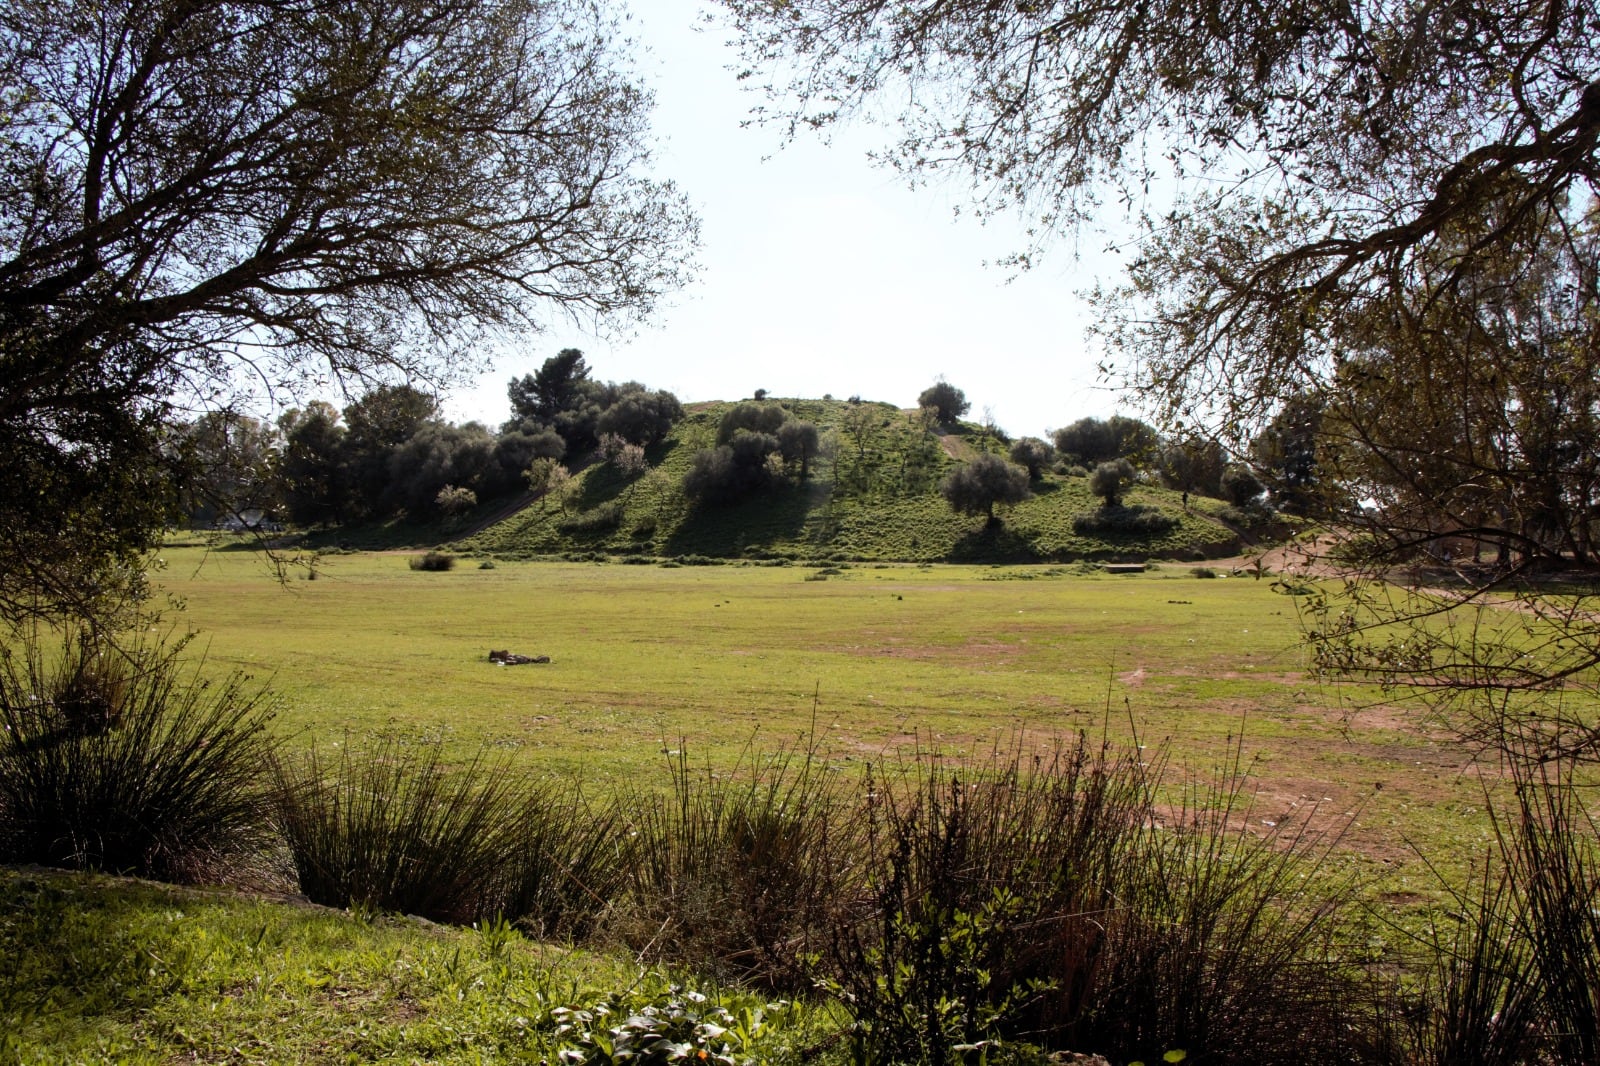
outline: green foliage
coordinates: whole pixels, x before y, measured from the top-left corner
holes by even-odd
[[[577,535],[591,535],[615,531],[621,524],[624,517],[624,509],[620,501],[612,500],[585,512],[562,519],[558,526],[562,533]]]
[[[716,442],[719,446],[729,444],[740,431],[775,436],[779,430],[790,418],[789,412],[780,404],[745,401],[735,404],[724,413],[718,425]]]
[[[1260,839],[1237,825],[1245,776],[1236,768],[1210,788],[1195,787],[1178,812],[1161,800],[1164,760],[1136,751],[1117,753],[1080,739],[1043,758],[1018,751],[956,766],[925,757],[913,765],[905,788],[890,777],[868,779],[863,814],[874,842],[855,915],[832,939],[825,981],[853,1017],[858,1062],[941,1063],[979,1061],[1020,1042],[1107,1055],[1120,1062],[1180,1047],[1217,1060],[1298,1063],[1356,1048],[1346,1001],[1357,989],[1329,941],[1354,897],[1349,884],[1331,880],[1313,899],[1306,886],[1324,862],[1326,843],[1298,830]]]
[[[690,499],[712,504],[733,503],[778,484],[780,474],[773,468],[781,446],[778,438],[770,433],[741,427],[734,429],[727,441],[697,454],[683,481],[683,491]]]
[[[970,410],[971,406],[963,391],[941,379],[932,386],[921,393],[918,398],[918,407],[934,411],[937,419],[941,424],[953,425]]]
[[[1221,478],[1227,462],[1227,452],[1218,441],[1207,439],[1189,439],[1170,444],[1161,451],[1158,468],[1162,482],[1166,487],[1182,492],[1217,497],[1222,495]]]
[[[720,771],[692,769],[682,748],[668,757],[673,789],[667,797],[641,793],[631,802],[638,832],[628,912],[618,927],[638,951],[727,978],[790,992],[805,992],[813,982],[806,958],[821,947],[843,901],[851,894],[861,846],[861,823],[847,808],[848,781],[812,748],[769,753],[749,752],[747,762]]]
[[[183,880],[223,875],[232,863],[250,866],[267,835],[266,789],[259,771],[279,742],[268,730],[267,697],[236,674],[214,684],[203,680],[203,663],[189,668],[180,658],[184,644],[116,646],[92,634],[68,633],[57,652],[47,651],[42,633],[29,634],[20,649],[0,648],[0,859],[121,872]]]
[[[772,1003],[759,1007],[745,1007],[738,1015],[693,989],[672,985],[658,991],[647,990],[630,994],[614,993],[602,1001],[586,1007],[557,1007],[550,1012],[554,1040],[560,1045],[559,1062],[566,1066],[666,1066],[673,1063],[704,1063],[708,1066],[750,1066],[770,1060],[771,1052],[762,1049],[762,1041],[793,1012],[788,1003]]]
[[[436,495],[434,503],[437,510],[447,516],[457,516],[477,506],[477,496],[471,489],[447,484]]]
[[[1175,528],[1180,523],[1178,519],[1155,508],[1144,506],[1105,505],[1091,512],[1075,515],[1072,521],[1074,531],[1081,536],[1101,538],[1146,538],[1159,536]]]
[[[1012,444],[1009,454],[1012,463],[1027,469],[1030,479],[1036,480],[1056,462],[1056,449],[1049,443],[1037,437],[1022,437]]]
[[[456,562],[456,556],[443,552],[431,551],[422,555],[409,557],[408,566],[414,571],[445,572],[453,569]]]
[[[994,520],[994,507],[1014,505],[1030,496],[1028,471],[992,454],[983,453],[949,474],[941,484],[940,491],[953,510],[963,514],[983,514]]]
[[[458,543],[459,549],[478,552],[558,554],[579,549],[635,554],[809,558],[837,554],[853,559],[920,561],[1027,561],[1081,558],[1140,550],[1152,555],[1224,554],[1235,548],[1235,534],[1198,507],[1170,528],[1137,541],[1121,535],[1112,541],[1073,530],[1073,517],[1090,504],[1080,479],[1045,473],[1033,483],[1034,494],[1008,511],[1005,537],[975,534],[970,523],[950,508],[938,491],[941,481],[973,452],[966,436],[934,434],[920,418],[879,404],[789,400],[782,404],[703,405],[688,413],[666,438],[647,450],[649,473],[631,479],[609,464],[593,465],[573,476],[579,512],[618,500],[624,516],[610,534],[565,532],[554,508],[540,502]],[[788,411],[778,428],[778,448],[764,465],[735,471],[732,452],[718,456],[714,441],[734,409]],[[684,480],[697,489],[736,484],[764,486],[708,507],[694,507]],[[785,445],[785,434],[809,436],[806,425],[817,427],[817,452],[807,460],[808,442]],[[1160,489],[1147,494],[1164,503]]]
[[[387,737],[368,752],[353,752],[347,739],[334,765],[326,765],[317,750],[273,760],[278,825],[292,858],[300,891],[314,902],[340,907],[357,907],[465,923],[502,914],[500,893],[513,812],[520,806],[516,779],[478,756],[459,771],[446,770],[438,745],[412,746]]]
[[[1126,458],[1120,458],[1104,462],[1096,466],[1089,479],[1089,490],[1103,500],[1103,507],[1107,509],[1120,507],[1125,490],[1134,481],[1136,474],[1132,465]]]
[[[638,852],[625,823],[625,810],[614,797],[592,802],[572,782],[525,780],[513,791],[500,844],[497,907],[500,915],[541,939],[579,942],[595,938],[626,889]]]
[[[1318,443],[1325,415],[1326,400],[1311,394],[1297,394],[1285,398],[1280,409],[1251,442],[1251,457],[1277,508],[1298,515],[1315,515],[1327,509],[1323,495],[1328,491],[1318,451]]]
[[[550,424],[559,413],[573,407],[578,399],[580,386],[590,380],[590,371],[581,349],[568,348],[545,360],[534,374],[511,380],[507,389],[513,420],[533,420],[542,424]]]
[[[1089,416],[1053,433],[1054,445],[1064,458],[1076,465],[1091,467],[1110,461],[1125,458],[1137,466],[1145,466],[1154,459],[1160,444],[1160,437],[1153,428],[1139,420],[1116,414],[1107,421]]]
[[[1246,464],[1231,464],[1224,469],[1220,482],[1222,496],[1235,508],[1247,508],[1257,501],[1266,490],[1265,485]]]

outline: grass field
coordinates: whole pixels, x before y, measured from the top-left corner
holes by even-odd
[[[226,544],[170,546],[162,579],[211,674],[248,673],[278,696],[277,728],[291,747],[352,745],[422,781],[448,781],[410,749],[465,762],[484,749],[526,771],[580,779],[589,793],[634,792],[617,816],[579,805],[573,826],[595,826],[615,882],[561,859],[534,819],[529,835],[488,835],[501,877],[560,870],[602,906],[579,949],[524,938],[556,932],[510,891],[493,897],[509,909],[466,929],[400,916],[408,905],[315,895],[290,836],[302,895],[280,895],[272,864],[233,872],[247,891],[194,889],[27,867],[0,872],[0,1062],[618,1062],[623,1031],[695,1040],[729,1063],[859,1062],[862,1033],[906,1041],[958,1002],[983,1000],[991,971],[1034,959],[1036,945],[1098,945],[1100,1014],[1074,1007],[1049,1040],[1106,1051],[1119,1064],[1196,1050],[1195,1061],[1331,1061],[1319,1040],[1375,1041],[1363,1063],[1489,1061],[1453,1055],[1384,1058],[1378,1046],[1438,1048],[1383,1026],[1428,1014],[1429,947],[1472,920],[1473,903],[1445,889],[1494,846],[1484,799],[1497,780],[1408,709],[1382,704],[1370,689],[1314,685],[1304,673],[1295,598],[1251,575],[1203,579],[1186,564],[1115,576],[1088,567],[688,566],[460,561],[448,572],[413,571],[408,553],[323,555],[280,582],[257,551]],[[1025,772],[986,790],[964,766],[941,778],[932,760],[1041,749],[1080,731],[1172,760],[1151,805],[1124,807],[1095,783],[1144,779],[1134,762],[1074,781],[1071,804],[1047,806]],[[877,775],[840,807],[788,791],[763,801],[754,759],[799,744],[834,767],[915,766],[930,789],[883,790]],[[783,1004],[737,984],[763,931],[797,951],[817,944],[802,902],[821,903],[835,932],[874,937],[869,903],[896,917],[856,954],[808,955]],[[462,840],[440,852],[419,837],[405,855],[436,870],[471,866]],[[1532,988],[1557,1018],[1553,979],[1497,975],[1495,988]],[[1192,821],[1177,803],[1209,804],[1232,783],[1245,803]],[[884,793],[931,802],[925,822],[896,822]],[[1468,1033],[1489,1030],[1498,999],[1478,1012],[1449,1005]],[[1553,939],[1557,978],[1594,955]],[[413,808],[427,817],[471,803],[447,789]],[[551,657],[547,665],[492,666],[490,648]],[[1303,956],[1288,948],[1300,915],[1322,924]],[[1350,979],[1317,1015],[1317,972]],[[1164,973],[1176,961],[1191,975],[1177,981],[1123,981],[1123,972]],[[346,797],[389,797],[381,776],[364,776]],[[1083,872],[1089,896],[1045,897]],[[664,795],[674,761],[693,789]],[[937,1047],[971,1047],[951,1021]],[[1215,1024],[1187,1026],[1190,1008],[1219,1012]],[[1331,852],[1302,826],[1340,831]],[[1229,1059],[1238,1033],[1264,1044]],[[1488,923],[1492,944],[1513,927]],[[824,809],[840,819],[816,835]]]
[[[243,669],[281,695],[280,727],[299,744],[356,742],[379,733],[442,739],[463,757],[487,743],[524,765],[582,776],[600,788],[665,783],[663,752],[686,744],[693,757],[731,766],[748,745],[766,751],[813,733],[827,756],[859,763],[921,745],[956,755],[981,753],[1026,732],[1036,743],[1084,729],[1125,743],[1170,744],[1178,767],[1212,774],[1241,734],[1260,819],[1274,821],[1310,810],[1351,822],[1350,843],[1385,870],[1388,889],[1403,893],[1415,871],[1410,841],[1444,865],[1480,854],[1488,840],[1481,781],[1466,756],[1363,688],[1320,686],[1304,676],[1294,599],[1245,576],[1202,580],[1178,563],[1131,576],[1062,567],[774,566],[677,567],[503,562],[488,570],[465,558],[449,573],[414,572],[403,553],[321,556],[312,581],[301,571],[281,585],[253,551],[169,548],[164,584],[188,603],[182,622],[196,629],[212,670]],[[551,657],[551,664],[505,668],[486,662],[490,648]]]

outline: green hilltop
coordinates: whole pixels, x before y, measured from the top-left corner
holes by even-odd
[[[828,399],[765,401],[817,426],[824,446],[805,477],[792,470],[775,485],[729,504],[691,500],[682,486],[696,454],[716,445],[719,425],[733,402],[694,403],[666,437],[647,448],[647,470],[630,475],[593,454],[573,464],[573,482],[562,501],[527,493],[484,516],[468,516],[455,527],[436,527],[439,543],[461,553],[505,557],[599,555],[650,558],[932,562],[1046,562],[1213,558],[1237,552],[1240,538],[1221,518],[1224,502],[1192,497],[1186,509],[1180,494],[1143,480],[1126,493],[1125,506],[1162,515],[1170,527],[1159,533],[1078,532],[1101,507],[1081,472],[1045,472],[1032,482],[1032,498],[998,512],[998,522],[956,513],[939,492],[946,475],[983,451],[1005,455],[1009,443],[999,432],[969,423],[933,427],[922,411],[905,411],[889,404]]]

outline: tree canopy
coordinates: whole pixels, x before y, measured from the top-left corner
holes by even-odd
[[[441,379],[475,361],[475,336],[485,328],[533,328],[554,309],[626,318],[650,313],[657,297],[686,280],[697,225],[677,190],[646,178],[649,96],[626,66],[609,16],[583,0],[387,0],[358,6],[326,0],[19,0],[0,11],[0,466],[20,480],[1,506],[0,604],[13,619],[32,588],[60,603],[63,585],[115,553],[137,553],[171,514],[145,486],[173,474],[160,439],[178,404],[211,406],[244,382],[270,390],[334,380]],[[72,547],[43,554],[35,526]],[[66,570],[47,580],[35,563],[52,558]]]
[[[1129,204],[1141,225],[1125,283],[1099,289],[1109,375],[1122,381],[1170,433],[1209,429],[1236,455],[1255,437],[1271,458],[1273,496],[1370,531],[1375,578],[1423,558],[1460,560],[1450,542],[1505,546],[1500,569],[1458,574],[1460,592],[1346,597],[1312,624],[1326,666],[1463,691],[1534,693],[1556,678],[1570,685],[1600,670],[1600,629],[1593,611],[1526,601],[1540,628],[1535,653],[1510,641],[1491,647],[1478,625],[1442,630],[1430,621],[1547,566],[1597,565],[1589,533],[1600,507],[1591,459],[1597,401],[1595,240],[1600,214],[1600,5],[1593,0],[1522,4],[1467,0],[1229,5],[1166,2],[1110,5],[1071,0],[1002,4],[975,0],[723,0],[754,80],[770,94],[763,114],[799,130],[867,112],[897,127],[881,158],[918,181],[939,170],[966,174],[980,209],[1026,211],[1040,242],[1093,219],[1109,194]],[[1600,750],[1600,734],[1566,718],[1575,735]]]
[[[992,525],[996,522],[995,507],[1013,505],[1029,498],[1031,494],[1027,470],[991,453],[981,453],[952,472],[940,484],[940,491],[953,510],[961,514],[984,515]]]
[[[919,407],[935,410],[939,423],[953,425],[959,418],[970,410],[971,404],[962,390],[941,379],[920,394],[918,398]]]

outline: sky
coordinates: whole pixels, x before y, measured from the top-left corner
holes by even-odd
[[[742,126],[757,98],[735,80],[726,29],[702,27],[702,0],[634,0],[629,29],[643,47],[636,64],[655,93],[656,175],[673,178],[695,203],[702,222],[701,275],[691,287],[666,299],[649,322],[621,336],[595,336],[564,320],[497,357],[494,370],[446,396],[446,417],[497,425],[510,415],[505,386],[565,347],[581,348],[595,378],[669,389],[685,402],[743,399],[762,388],[775,397],[855,396],[913,407],[920,392],[942,377],[965,392],[975,421],[987,416],[1013,436],[1038,435],[1086,416],[1107,417],[1119,409],[1116,393],[1097,379],[1097,354],[1086,335],[1091,313],[1077,294],[1115,268],[1114,260],[1078,261],[1065,243],[1021,276],[989,263],[1026,247],[1021,223],[955,217],[964,190],[957,183],[909,190],[902,179],[869,163],[866,151],[888,135],[881,129],[846,127],[825,143],[813,135],[785,145],[778,130]]]

